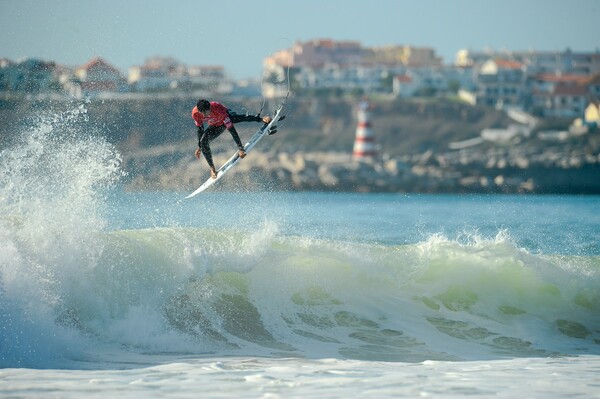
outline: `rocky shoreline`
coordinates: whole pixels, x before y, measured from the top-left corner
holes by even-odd
[[[428,152],[391,159],[353,160],[350,153],[328,152],[265,153],[253,152],[229,172],[228,176],[213,187],[215,191],[258,191],[262,190],[285,191],[392,192],[429,193],[497,193],[600,194],[600,156],[575,151],[570,153],[559,152],[548,149],[538,153],[526,148],[490,148],[486,150],[467,151],[439,154]],[[124,169],[131,172],[127,186],[128,190],[189,190],[196,187],[209,176],[207,166],[203,160],[190,159],[189,148],[185,151],[172,148],[167,153],[124,157]],[[214,157],[217,164],[225,162],[228,156],[222,154]]]

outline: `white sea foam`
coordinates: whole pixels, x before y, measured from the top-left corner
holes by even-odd
[[[124,398],[150,398],[229,397],[260,398],[336,398],[359,397],[398,398],[430,397],[459,398],[467,396],[478,397],[511,398],[525,396],[531,398],[598,397],[600,393],[596,378],[600,370],[600,357],[585,356],[577,358],[535,358],[452,362],[394,363],[333,359],[321,359],[317,360],[289,358],[208,357],[190,360],[161,359],[166,363],[149,367],[142,365],[128,369],[82,370],[34,370],[12,369],[0,370],[0,396],[39,398],[58,396],[64,398],[78,398],[84,395],[91,398],[119,397]]]
[[[86,109],[84,104],[62,113],[44,115],[31,130],[22,132],[19,142],[0,154],[0,207],[1,211],[0,278],[3,329],[0,335],[2,350],[2,364],[46,364],[46,354],[70,352],[67,348],[74,345],[64,343],[72,339],[73,331],[56,321],[61,318],[57,311],[65,300],[76,293],[78,283],[86,280],[81,276],[95,267],[95,261],[103,250],[97,243],[97,235],[104,227],[102,191],[118,180],[120,158],[111,145],[101,138],[95,137],[93,129],[80,129],[78,124],[86,122]]]

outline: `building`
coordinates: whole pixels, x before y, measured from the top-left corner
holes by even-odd
[[[467,88],[472,89],[474,85],[473,77],[470,70],[456,67],[447,67],[425,68],[415,67],[417,68],[406,68],[404,72],[395,76],[393,82],[393,95],[401,97],[410,97],[415,95],[430,96],[442,93],[455,93],[461,88]]]
[[[178,83],[185,74],[185,67],[173,58],[169,57],[157,57],[148,58],[143,65],[130,67],[128,74],[128,82],[135,91],[158,91],[167,89],[177,87]]]
[[[134,66],[129,69],[128,82],[135,91],[157,91],[180,90],[209,89],[216,91],[224,91],[226,80],[225,69],[221,66],[187,66],[183,64],[171,57],[153,57],[146,60],[144,64],[140,66]]]
[[[289,49],[280,51],[274,54],[272,62],[282,66],[320,68],[330,64],[347,65],[359,64],[365,55],[364,50],[359,42],[355,41],[337,41],[329,39],[315,39],[305,42],[297,42]]]
[[[436,56],[434,48],[425,48],[410,46],[385,46],[367,49],[366,52],[364,62],[395,67],[400,65],[408,67],[442,67],[443,63],[441,57]]]
[[[547,98],[545,104],[546,106],[543,110],[542,115],[548,117],[576,118],[577,117],[583,115],[587,102],[587,87],[583,85],[569,85],[559,84]]]
[[[23,93],[37,93],[55,90],[61,90],[55,78],[54,73],[56,66],[54,62],[41,60],[33,58],[28,58],[16,63],[7,59],[0,60],[0,91],[7,91]]]
[[[393,81],[393,94],[398,97],[408,98],[413,96],[416,93],[421,83],[415,80],[410,73],[403,73],[394,76]]]
[[[315,39],[305,42],[296,42],[291,48],[279,51],[265,59],[263,75],[269,78],[263,88],[263,95],[270,97],[281,94],[282,89],[277,86],[277,82],[285,81],[287,68],[293,70],[293,84],[300,88],[315,89],[327,89],[358,90],[368,92],[391,92],[393,76],[401,74],[408,68],[415,67],[431,68],[436,67],[441,67],[441,58],[437,57],[433,49],[408,46],[389,46],[372,48],[364,47],[358,41],[337,41],[329,39]]]
[[[529,107],[533,112],[542,116],[551,117],[561,117],[576,118],[583,114],[585,107],[588,102],[589,93],[588,84],[590,80],[589,76],[573,74],[568,75],[549,73],[541,73],[530,78],[529,86],[531,98],[529,102]]]
[[[95,94],[101,92],[114,92],[125,91],[127,88],[125,79],[118,70],[100,57],[96,57],[75,70],[75,75],[79,81],[83,94],[86,95]]]
[[[457,52],[455,59],[455,65],[464,68],[473,67],[477,67],[491,59],[499,58],[518,62],[526,66],[530,74],[547,73],[559,73],[568,74],[591,75],[600,72],[600,52],[574,52],[569,49],[560,52],[544,51],[510,51],[506,50],[500,51],[491,50],[477,51],[462,49]]]
[[[588,81],[586,83],[588,87],[588,91],[591,99],[595,101],[596,101],[600,100],[600,72],[589,77]]]
[[[600,71],[600,53],[574,52],[568,50],[561,52],[541,52],[537,51],[521,52],[506,51],[500,52],[489,51],[479,52],[471,52],[467,50],[462,50],[457,53],[455,64],[461,68],[473,70],[475,87],[473,90],[461,90],[461,97],[473,103],[495,106],[516,106],[540,116],[572,118],[580,116],[589,100],[600,97]]]
[[[184,82],[194,88],[201,88],[208,89],[219,92],[227,92],[231,91],[232,85],[228,80],[223,66],[213,65],[207,65],[205,66],[192,66],[187,68],[187,75]]]
[[[522,104],[522,101],[525,95],[524,89],[527,75],[525,66],[521,62],[503,59],[490,59],[477,68],[475,76],[476,94],[477,103],[492,106],[506,105],[511,106]]]
[[[77,98],[81,98],[83,94],[80,82],[76,77],[74,73],[74,69],[70,67],[63,65],[57,65],[54,71],[54,75],[60,86],[63,92],[73,97]]]
[[[382,80],[387,76],[388,72],[387,68],[379,66],[353,65],[344,67],[338,64],[327,64],[320,68],[304,67],[306,68],[297,68],[294,77],[295,82],[299,87],[307,89],[327,89],[340,88],[347,90],[380,91],[382,87]]]
[[[593,128],[597,128],[600,124],[600,102],[594,101],[589,103],[584,112],[584,122],[589,126]]]

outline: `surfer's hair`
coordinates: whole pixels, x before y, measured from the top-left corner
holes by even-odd
[[[202,112],[206,111],[210,109],[210,103],[208,100],[204,99],[200,99],[200,101],[199,99],[196,105],[198,110],[198,111]]]

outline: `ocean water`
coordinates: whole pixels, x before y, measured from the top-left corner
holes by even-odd
[[[540,397],[600,397],[600,196],[500,196],[257,192],[207,192],[187,201],[183,192],[128,193],[120,185],[124,175],[118,151],[97,131],[85,129],[85,105],[59,115],[46,115],[27,128],[0,155],[0,397],[266,397]],[[199,164],[199,183],[208,175],[204,164]]]

